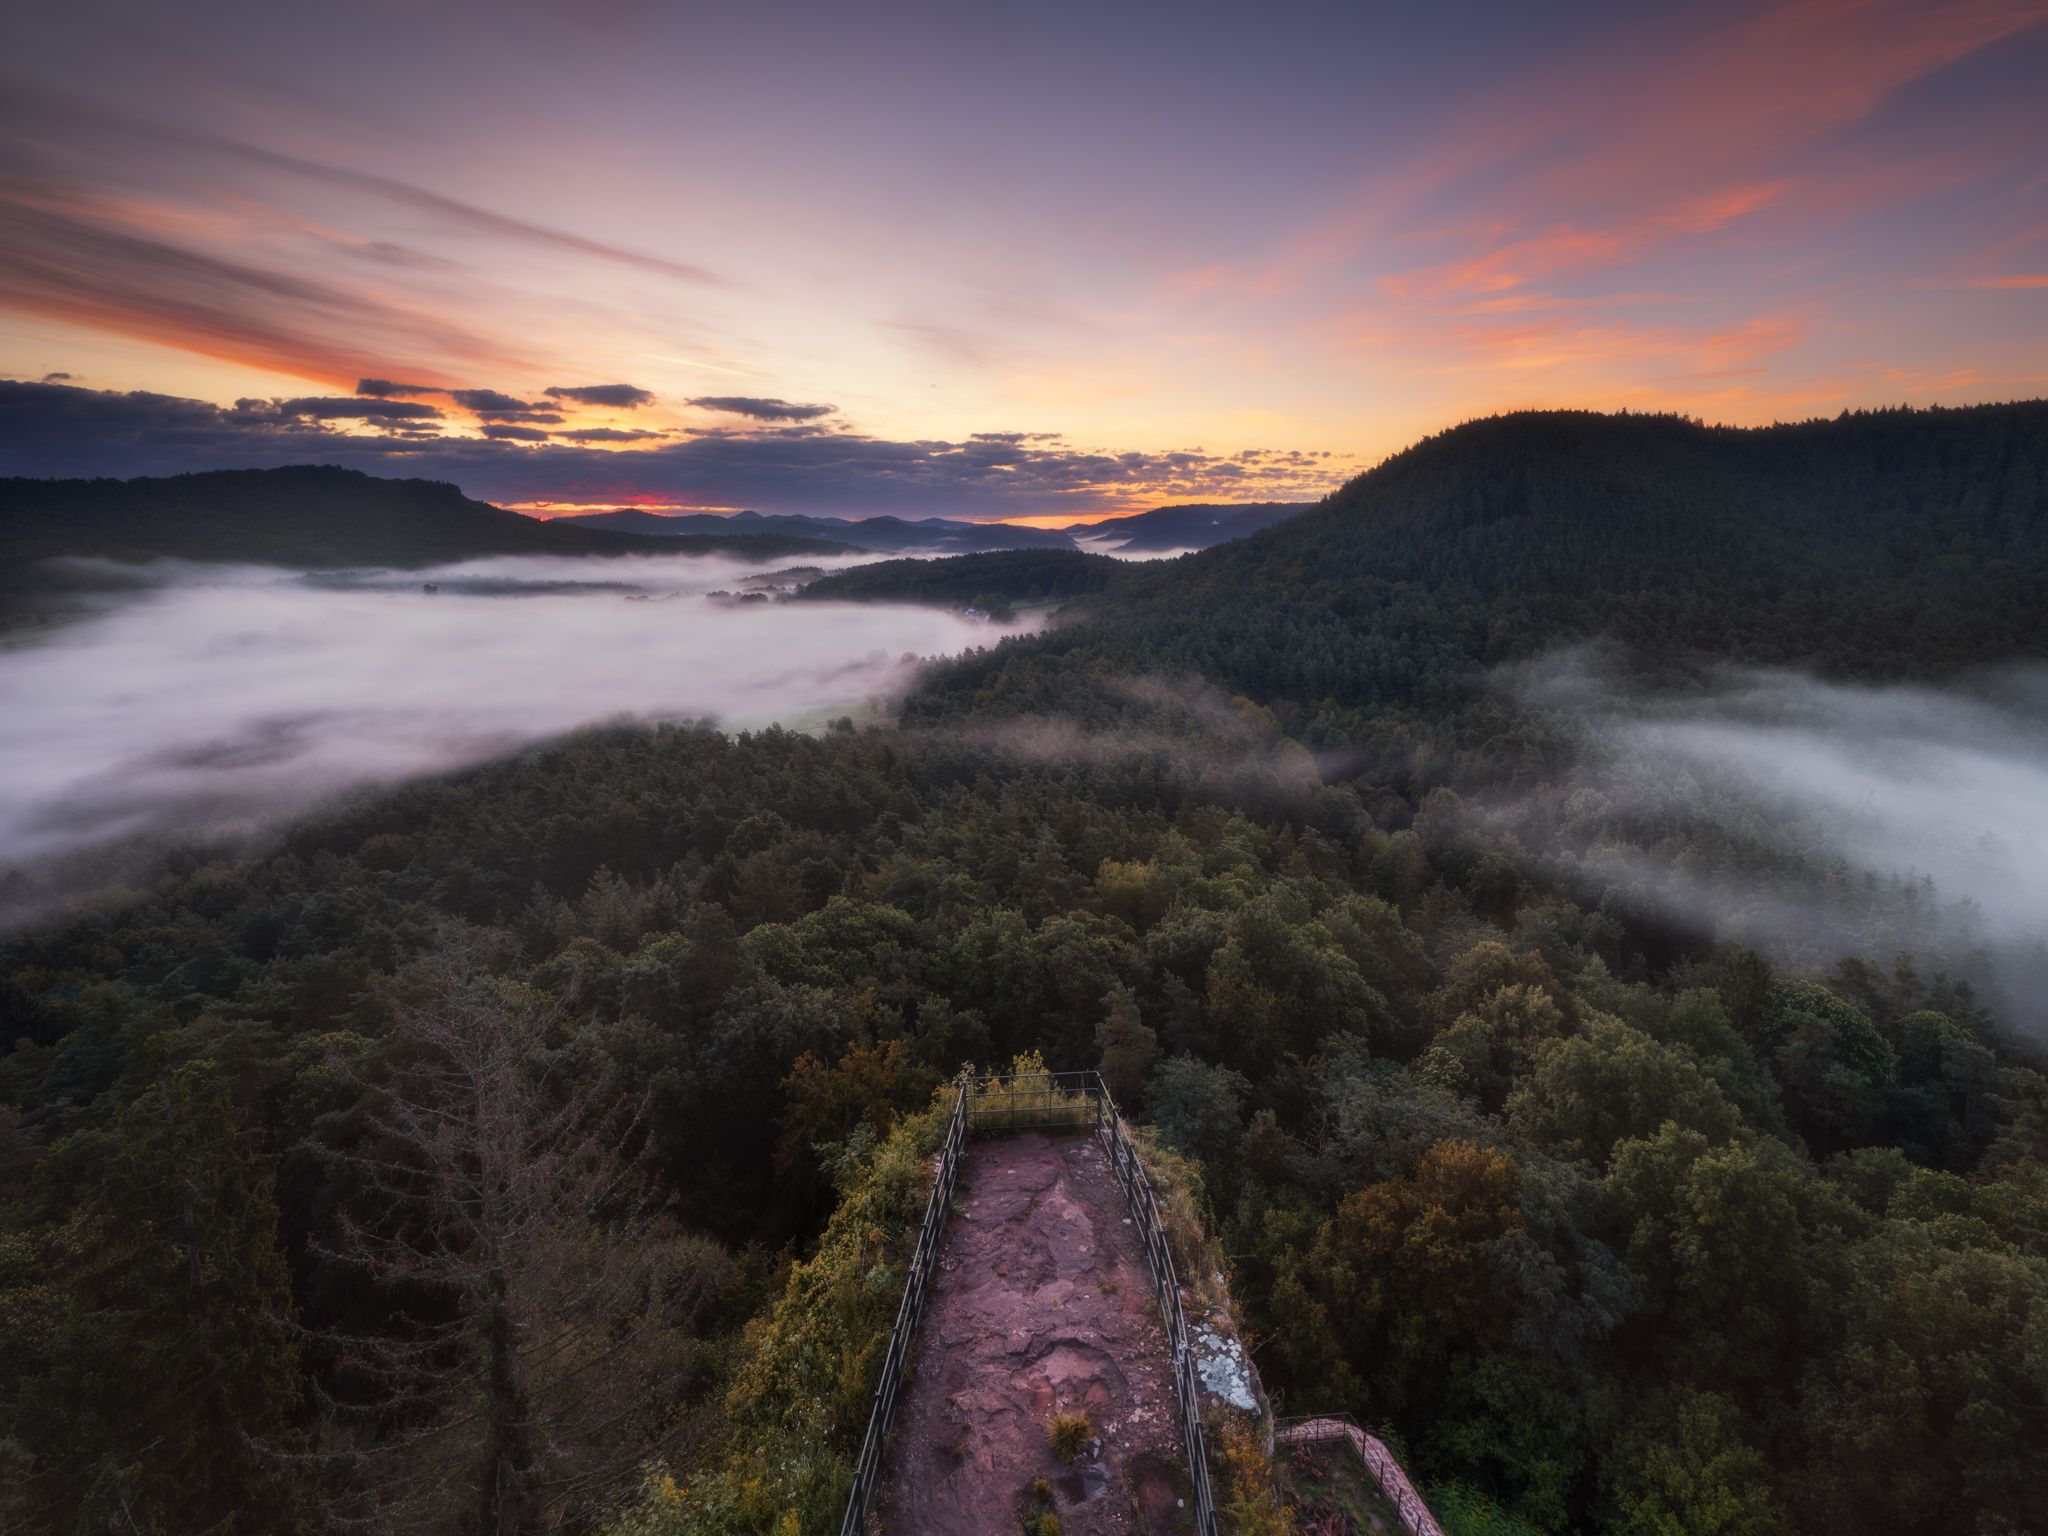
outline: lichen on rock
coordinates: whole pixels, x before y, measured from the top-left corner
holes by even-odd
[[[1190,1326],[1190,1347],[1198,1376],[1205,1391],[1216,1400],[1246,1414],[1263,1417],[1264,1409],[1256,1370],[1228,1315],[1217,1311]]]

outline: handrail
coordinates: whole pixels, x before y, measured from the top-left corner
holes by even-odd
[[[1179,1284],[1158,1203],[1136,1147],[1111,1096],[1103,1088],[1100,1099],[1097,1134],[1104,1142],[1133,1218],[1144,1237],[1155,1280],[1155,1286],[1173,1360],[1174,1382],[1194,1495],[1195,1528],[1199,1536],[1219,1536],[1200,1408],[1199,1382]]]
[[[1337,1439],[1349,1444],[1392,1505],[1409,1536],[1444,1536],[1443,1531],[1391,1451],[1380,1439],[1364,1431],[1351,1414],[1343,1412],[1294,1417],[1275,1422],[1275,1440],[1284,1443],[1306,1443]]]
[[[922,1316],[962,1150],[969,1134],[1036,1129],[1085,1130],[1102,1143],[1146,1250],[1172,1360],[1173,1378],[1192,1485],[1196,1536],[1219,1536],[1200,1408],[1199,1381],[1176,1272],[1157,1198],[1145,1173],[1139,1151],[1098,1072],[1008,1074],[959,1079],[933,1188],[878,1381],[840,1536],[864,1536],[867,1510],[880,1482],[887,1439],[893,1425],[909,1343]]]
[[[864,1531],[866,1508],[880,1480],[887,1437],[893,1423],[909,1345],[922,1316],[965,1141],[967,1133],[967,1081],[964,1075],[957,1086],[954,1110],[949,1120],[919,1237],[909,1265],[904,1292],[890,1335],[841,1530],[841,1536],[859,1536]]]

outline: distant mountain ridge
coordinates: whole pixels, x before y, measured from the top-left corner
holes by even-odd
[[[556,518],[554,523],[662,537],[751,529],[834,540],[875,552],[950,555],[1018,550],[1085,550],[1110,554],[1160,554],[1205,548],[1256,533],[1312,508],[1313,503],[1175,504],[1093,523],[1075,523],[1056,529],[940,518],[910,519],[888,516],[854,519],[745,511],[733,514],[652,512],[628,508]]]
[[[160,478],[70,480],[0,479],[0,589],[28,590],[47,579],[27,568],[51,557],[72,556],[129,561],[166,557],[205,562],[273,564],[315,569],[368,565],[414,568],[481,556],[505,554],[611,556],[658,552],[646,538],[612,530],[551,524],[466,497],[452,484],[416,479],[388,479],[326,465],[219,471]],[[846,552],[847,544],[727,528],[687,540],[691,552],[733,554],[742,558],[772,560]]]
[[[1011,549],[1072,550],[1076,545],[1066,532],[992,523],[977,523],[947,519],[909,520],[892,516],[851,519],[744,511],[731,514],[697,513],[662,514],[621,507],[610,511],[555,518],[550,525],[666,537],[718,535],[741,531],[834,541],[854,548],[891,553],[914,551],[942,554],[983,553]]]
[[[1312,509],[1317,503],[1205,503],[1162,506],[1149,511],[1090,524],[1072,524],[1064,530],[1084,547],[1112,555],[1161,554],[1205,549],[1258,533]]]

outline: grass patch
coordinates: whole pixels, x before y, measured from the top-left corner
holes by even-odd
[[[1053,1493],[1048,1481],[1041,1476],[1026,1488],[1019,1499],[1018,1512],[1025,1536],[1060,1536],[1062,1526],[1053,1506]]]
[[[1072,1462],[1088,1445],[1094,1437],[1093,1425],[1085,1414],[1073,1413],[1056,1413],[1048,1422],[1048,1442],[1054,1454],[1063,1462]]]

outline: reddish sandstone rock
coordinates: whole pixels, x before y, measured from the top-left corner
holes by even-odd
[[[1022,1530],[1017,1514],[1035,1479],[1046,1479],[1065,1536],[1192,1530],[1185,1506],[1188,1489],[1164,1331],[1152,1305],[1154,1283],[1107,1158],[1092,1137],[1027,1134],[976,1142],[968,1153],[898,1423],[883,1500],[883,1528],[894,1536],[980,1536]],[[1095,1429],[1096,1445],[1071,1464],[1062,1464],[1050,1450],[1046,1430],[1053,1413],[1084,1412]]]

